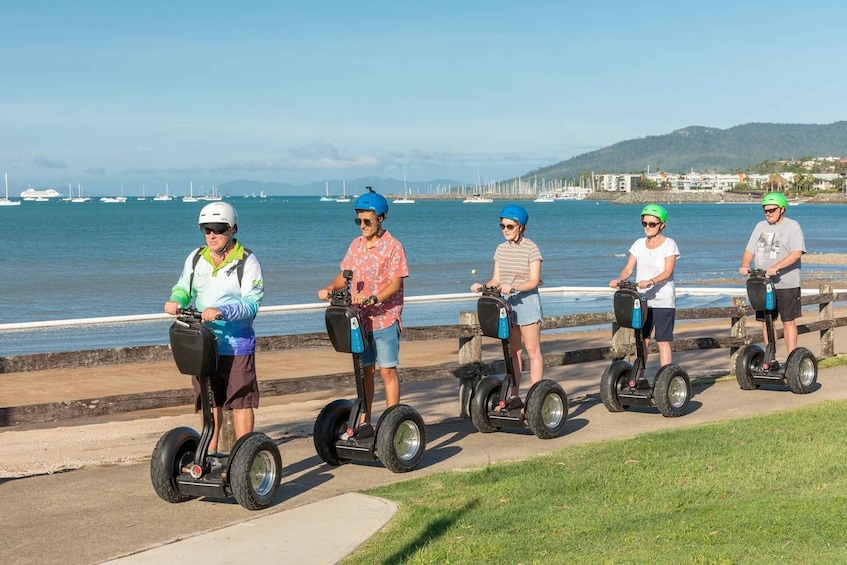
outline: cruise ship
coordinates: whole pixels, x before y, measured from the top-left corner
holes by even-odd
[[[52,198],[59,198],[63,195],[53,189],[38,190],[30,187],[20,193],[21,199],[30,201],[47,199]]]

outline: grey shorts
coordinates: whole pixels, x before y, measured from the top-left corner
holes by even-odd
[[[512,306],[514,323],[519,326],[531,325],[542,320],[542,308],[539,294],[537,290],[533,290],[526,292],[520,292],[515,295],[507,297],[507,301]]]

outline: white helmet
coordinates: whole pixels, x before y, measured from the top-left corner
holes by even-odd
[[[218,201],[205,205],[200,212],[198,222],[199,226],[212,223],[225,223],[232,227],[236,227],[238,223],[238,217],[235,208],[227,202]]]

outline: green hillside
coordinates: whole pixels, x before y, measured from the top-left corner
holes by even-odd
[[[847,156],[847,120],[825,125],[753,123],[736,126],[725,130],[698,126],[685,127],[668,134],[624,141],[599,150],[593,151],[529,173],[545,179],[575,178],[587,172],[604,173],[636,173],[660,170],[667,172],[709,171],[728,172],[747,169],[766,160],[789,159],[805,156]]]

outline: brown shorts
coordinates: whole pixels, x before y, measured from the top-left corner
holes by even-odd
[[[259,402],[259,393],[255,365],[254,354],[238,356],[219,356],[217,373],[212,378],[212,387],[214,394],[214,407],[222,407],[226,410],[250,408],[258,408]],[[195,377],[191,377],[195,395],[195,410],[201,410],[199,380]]]

